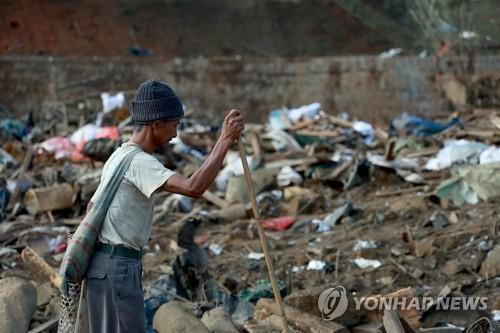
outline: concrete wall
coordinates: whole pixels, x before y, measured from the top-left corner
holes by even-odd
[[[141,81],[151,77],[157,77],[172,85],[185,104],[199,113],[215,111],[224,112],[231,108],[239,108],[247,113],[249,120],[256,121],[266,119],[269,110],[285,105],[291,107],[319,101],[328,112],[347,112],[354,116],[371,121],[383,122],[405,111],[426,117],[447,112],[446,104],[433,81],[433,59],[421,59],[417,57],[400,57],[384,60],[369,56],[327,57],[290,60],[275,58],[270,59],[210,58],[176,59],[170,60],[118,58],[114,59],[89,58],[13,57],[0,57],[0,102],[17,115],[39,110],[42,102],[56,100],[68,102],[70,112],[76,112],[76,102],[86,97],[97,99],[100,92],[124,90],[133,93]],[[485,56],[476,58],[477,72],[500,71],[500,57]]]

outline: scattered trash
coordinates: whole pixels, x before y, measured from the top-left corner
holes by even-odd
[[[311,293],[314,288],[340,286],[360,297],[386,297],[392,293],[408,296],[414,291],[400,289],[412,284],[419,297],[453,296],[493,295],[498,274],[498,233],[494,230],[500,183],[499,110],[466,108],[441,121],[404,114],[393,119],[388,134],[380,128],[380,122],[356,120],[345,113],[335,115],[323,111],[319,102],[288,110],[284,108],[270,112],[267,124],[249,124],[242,138],[252,172],[257,204],[267,236],[269,249],[282,295],[290,291],[308,293],[293,308],[300,324],[310,330],[321,326],[326,331],[376,332],[385,330],[383,314],[376,310],[359,312],[355,323],[341,316],[338,323],[323,320],[317,306],[320,293]],[[51,278],[41,277],[25,263],[21,263],[19,253],[29,245],[51,269],[59,265],[68,243],[67,237],[81,221],[101,176],[103,164],[115,149],[128,140],[133,130],[123,95],[103,95],[90,101],[84,97],[66,111],[62,102],[41,105],[39,114],[30,121],[2,118],[0,153],[0,282],[12,275],[28,277],[40,292],[40,300],[29,329],[58,316],[59,293],[42,288]],[[213,325],[232,322],[237,330],[245,330],[252,321],[264,322],[251,303],[265,297],[273,298],[272,287],[266,279],[265,263],[249,201],[239,155],[232,146],[212,188],[199,199],[159,192],[155,195],[153,233],[143,252],[145,311],[148,332],[153,332],[154,319],[162,305],[175,304],[176,312],[196,325]],[[192,118],[186,108],[186,117],[178,127],[179,136],[154,154],[168,168],[187,177],[193,174],[212,149],[220,124]],[[397,312],[402,325],[409,324],[417,332],[433,310],[423,312],[412,310]],[[440,314],[443,326],[459,326],[461,331],[471,327],[478,317],[457,325]],[[203,228],[203,234],[195,236],[197,227]],[[289,324],[296,330],[297,326],[292,317]],[[401,51],[392,51],[386,56],[393,56]],[[274,317],[264,317],[271,324]],[[422,330],[436,329],[436,324]],[[492,298],[489,309],[496,304]]]
[[[398,131],[408,135],[414,135],[418,137],[424,137],[439,133],[452,126],[457,125],[461,123],[459,119],[455,118],[448,122],[443,124],[419,117],[410,115],[404,112],[401,116],[395,119],[391,122],[390,129],[390,133],[395,135],[397,130]]]
[[[376,260],[367,259],[363,258],[357,258],[355,259],[354,260],[355,264],[360,268],[364,269],[367,268],[377,268],[381,266],[382,265],[380,261]]]
[[[375,142],[375,131],[371,124],[361,121],[355,121],[352,126],[353,130],[354,130],[362,135],[365,144],[369,146],[372,146]]]
[[[314,119],[319,114],[322,109],[321,104],[316,102],[308,105],[305,105],[295,109],[279,109],[271,111],[269,117],[269,122],[271,129],[276,130],[283,130],[289,128],[292,124],[297,122],[302,119]]]
[[[451,167],[455,162],[468,162],[472,158],[476,159],[475,163],[470,164],[477,164],[477,159],[479,154],[488,148],[488,146],[479,142],[474,142],[461,139],[463,140],[447,140],[443,149],[441,149],[436,157],[428,161],[425,167],[428,170],[440,170]]]
[[[295,218],[291,216],[282,216],[284,217],[280,217],[269,219],[265,219],[261,222],[266,230],[278,231],[282,231],[288,228],[295,222]]]
[[[247,257],[248,258],[254,260],[259,260],[264,259],[265,256],[264,253],[262,253],[250,252]]]
[[[351,203],[347,203],[342,206],[336,209],[322,220],[313,219],[312,223],[316,225],[318,232],[325,232],[331,230],[341,218],[350,214],[353,208]]]
[[[303,180],[302,176],[289,166],[284,166],[280,171],[277,176],[277,180],[278,186],[283,187],[291,185],[298,185],[302,184]]]
[[[212,254],[216,256],[220,255],[222,252],[223,248],[222,246],[218,244],[213,243],[209,245],[209,249]]]
[[[364,249],[374,249],[378,247],[376,243],[376,242],[373,241],[357,240],[353,247],[353,251],[358,251]]]
[[[255,302],[262,298],[273,298],[272,287],[270,281],[266,280],[259,280],[255,282],[253,287],[239,291],[238,296],[243,300],[249,302]],[[282,297],[284,297],[286,293],[286,289],[284,281],[278,280],[277,282],[278,288]]]
[[[103,107],[102,111],[105,113],[109,112],[117,108],[122,108],[125,104],[125,96],[123,92],[120,92],[114,95],[109,94],[111,93],[103,92],[105,93],[101,93],[102,107]]]
[[[452,178],[446,180],[439,185],[436,190],[437,196],[443,199],[452,199],[455,205],[460,206],[465,203],[472,204],[477,204],[480,199],[485,201],[492,197],[500,195],[500,163],[489,163],[477,166],[468,166],[456,167],[451,170]]]
[[[325,268],[326,264],[325,262],[319,260],[311,259],[308,264],[306,269],[309,270],[322,270]]]
[[[402,49],[400,48],[392,48],[387,51],[385,51],[379,54],[379,58],[382,59],[386,59],[394,57],[402,53]]]

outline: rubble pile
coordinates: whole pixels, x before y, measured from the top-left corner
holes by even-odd
[[[247,124],[244,139],[259,206],[291,332],[406,332],[446,330],[452,332],[493,331],[500,314],[499,280],[500,274],[499,216],[500,172],[500,109],[466,109],[455,112],[446,119],[425,119],[404,113],[389,124],[372,124],[341,114],[333,115],[324,111],[318,102],[293,109],[271,110],[266,124]],[[123,95],[103,95],[103,109],[89,125],[71,117],[53,118],[53,109],[46,107],[38,118],[14,119],[3,113],[0,122],[0,315],[9,332],[29,328],[35,331],[56,330],[60,302],[57,271],[67,245],[68,236],[82,220],[88,203],[99,182],[103,164],[115,148],[131,136],[133,128],[127,116]],[[237,146],[229,154],[212,188],[197,200],[170,193],[157,193],[153,232],[143,258],[145,307],[148,331],[169,332],[265,332],[280,331],[279,310],[272,299],[273,295],[247,193]],[[217,125],[195,119],[188,113],[181,123],[178,137],[155,155],[169,168],[188,177],[198,168],[217,138]],[[372,297],[386,299],[395,297],[487,297],[487,307],[465,311],[445,311],[432,304],[427,308],[354,310],[351,297]],[[318,301],[325,290],[342,285],[349,297],[349,306],[343,316],[327,321]],[[20,301],[9,306],[13,297]]]

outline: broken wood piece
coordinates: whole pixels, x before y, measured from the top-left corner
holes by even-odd
[[[376,193],[375,196],[379,197],[396,195],[404,193],[419,191],[420,190],[424,190],[426,187],[426,185],[421,185],[423,186],[416,186],[408,188],[401,189],[393,191],[384,192],[380,193]]]
[[[387,333],[405,333],[397,312],[393,310],[386,310],[384,311],[383,322],[384,326]]]
[[[342,127],[352,128],[353,124],[351,121],[349,121],[333,116],[329,116],[329,120],[335,125]]]
[[[473,129],[470,129],[466,130],[459,130],[455,133],[457,137],[461,137],[468,136],[483,139],[491,139],[495,137],[496,136],[500,136],[500,132],[499,131],[491,130]]]
[[[311,125],[318,121],[319,120],[323,118],[319,117],[318,118],[308,119],[297,123],[287,128],[289,129],[287,130],[294,131],[300,130],[306,128]]]
[[[382,142],[387,142],[389,139],[389,134],[385,131],[381,129],[376,126],[373,126],[375,132],[375,136]]]
[[[291,306],[285,306],[285,312],[289,322],[293,326],[304,332],[327,333],[347,333],[350,331],[344,326],[332,321],[326,321],[319,317],[303,311]],[[278,315],[280,314],[280,310],[277,304],[272,299],[260,298],[256,305],[256,313],[263,310],[270,313]]]
[[[36,189],[31,189],[26,193],[24,202],[27,210],[30,214],[34,215],[38,213],[67,208],[71,208],[73,204],[72,200],[73,198],[73,189],[71,185],[67,183],[64,183]]]
[[[259,135],[257,131],[251,131],[250,134],[250,141],[253,153],[253,156],[259,156],[261,155],[261,151],[260,140]]]
[[[500,130],[500,117],[496,116],[495,114],[491,114],[489,117],[491,122],[495,125],[496,128]]]
[[[311,130],[303,130],[299,131],[295,134],[306,136],[326,137],[337,137],[340,135],[340,131],[336,130],[323,130],[319,131]]]
[[[425,156],[436,155],[440,150],[440,148],[436,147],[430,147],[428,148],[424,148],[416,152],[410,153],[405,156],[405,157],[410,158],[415,158]]]
[[[278,160],[270,162],[266,162],[265,167],[268,169],[280,169],[286,166],[290,166],[290,167],[299,165],[303,165],[304,166],[316,163],[319,160],[315,157],[309,157],[311,158],[295,159],[286,159]]]
[[[197,208],[193,208],[193,210],[181,218],[177,221],[173,223],[172,223],[171,227],[173,228],[177,228],[181,226],[184,222],[191,218],[195,216],[201,211],[202,207],[195,207]],[[171,232],[170,230],[169,233]]]
[[[38,333],[47,332],[54,328],[58,325],[59,317],[55,317],[28,331],[27,333]]]
[[[384,156],[385,160],[390,161],[394,159],[394,149],[396,141],[395,137],[386,143],[385,152]]]
[[[229,203],[212,192],[207,190],[203,194],[203,198],[222,209],[227,207],[230,205]]]
[[[46,214],[50,222],[53,224],[55,223],[55,220],[51,211],[50,210],[46,212]]]
[[[361,324],[350,328],[351,333],[382,333],[384,332],[382,324],[375,322],[368,322],[370,323]]]
[[[335,125],[342,127],[352,128],[353,124],[353,122],[349,121],[333,116],[329,116],[329,120]],[[381,129],[376,126],[372,125],[373,129],[374,129],[375,135],[381,142],[386,142],[389,138],[389,136],[387,132]]]
[[[371,296],[368,298],[375,298],[379,300],[377,304],[384,303],[391,303],[391,299],[394,300],[403,300],[406,302],[405,305],[404,310],[397,310],[398,315],[403,319],[414,329],[419,329],[421,324],[420,325],[421,312],[413,307],[408,306],[414,296],[413,288],[407,287],[385,295],[378,295]],[[366,311],[366,315],[370,320],[379,322],[383,322],[383,317],[384,313],[377,309],[369,311]]]
[[[59,289],[62,281],[61,277],[57,271],[49,265],[48,265],[46,261],[35,252],[31,247],[26,246],[21,253],[22,260],[26,264],[26,268],[34,274],[43,278],[51,282],[55,287]]]
[[[350,160],[342,162],[342,164],[333,170],[331,174],[329,176],[330,179],[335,179],[347,170],[348,170],[351,165],[354,161],[354,157]]]
[[[457,327],[433,327],[431,328],[421,328],[419,331],[419,332],[424,333],[463,333],[463,331],[461,328]]]

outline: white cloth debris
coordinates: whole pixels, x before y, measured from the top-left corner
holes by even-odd
[[[402,49],[400,48],[392,48],[388,50],[379,54],[379,58],[381,59],[385,59],[394,57],[402,53]]]
[[[485,144],[478,142],[463,139],[459,140],[446,140],[443,148],[438,153],[436,157],[429,160],[424,169],[436,171],[448,168],[457,162],[465,162],[469,160],[469,158],[476,156],[488,148],[489,147]]]
[[[465,30],[460,33],[460,37],[463,39],[470,39],[475,38],[479,35],[476,32],[472,31],[467,31]]]
[[[363,269],[368,268],[377,268],[381,266],[382,265],[380,261],[376,260],[367,259],[363,258],[356,258],[354,261],[355,263],[358,267]]]
[[[492,146],[490,146],[480,154],[479,159],[480,164],[484,164],[491,163],[500,162],[500,147]]]
[[[104,92],[106,93],[101,93],[101,97],[103,108],[103,112],[106,113],[118,108],[122,107],[125,103],[125,97],[123,92],[119,92],[118,94],[114,95],[108,94],[110,93]]]
[[[353,250],[356,251],[363,249],[372,249],[377,248],[377,244],[373,241],[357,240],[357,241],[354,245]]]
[[[230,178],[234,176],[243,175],[243,169],[242,165],[241,160],[238,153],[234,152],[229,152],[226,156],[227,165],[221,170],[215,180],[216,187],[218,190],[225,191]],[[247,156],[247,161],[250,168],[253,160],[253,156]]]
[[[303,177],[297,172],[292,168],[289,166],[284,166],[277,175],[277,182],[278,186],[283,187],[291,185],[291,184],[296,185],[300,185],[303,181]]]
[[[312,118],[318,114],[318,113],[321,109],[321,104],[317,102],[311,104],[305,105],[295,109],[290,109],[288,114],[289,118],[292,122],[296,122],[302,118],[304,117],[307,118]]]
[[[295,273],[300,273],[304,271],[305,266],[293,266],[292,268],[292,272]]]
[[[247,258],[255,260],[260,260],[264,258],[265,257],[264,253],[262,253],[252,252],[248,254]]]
[[[213,243],[209,245],[209,248],[210,252],[216,256],[220,255],[221,254],[223,249],[221,245],[214,243]]]
[[[286,132],[282,130],[273,130],[261,136],[261,138],[270,140],[275,150],[282,152],[284,151],[295,152],[302,152],[303,149],[297,142],[293,137]]]
[[[326,265],[326,263],[322,261],[314,259],[311,259],[308,264],[307,266],[307,270],[322,270]]]
[[[373,145],[375,141],[375,131],[372,125],[366,122],[362,121],[355,121],[352,126],[353,130],[361,134],[363,138],[364,143],[368,145]]]

